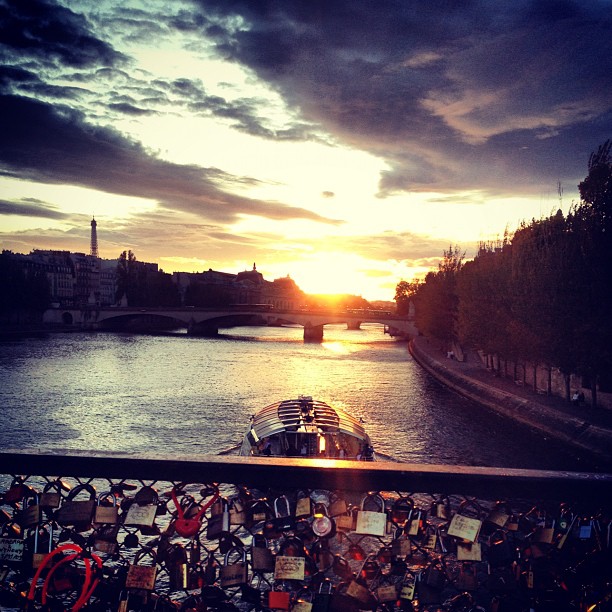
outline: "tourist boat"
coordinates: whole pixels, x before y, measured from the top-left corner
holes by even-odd
[[[239,452],[240,456],[257,456],[323,458],[374,461],[374,453],[369,437],[364,428],[361,420],[336,407],[332,407],[325,402],[316,400],[309,396],[300,396],[296,399],[280,401],[265,407],[252,417]]]

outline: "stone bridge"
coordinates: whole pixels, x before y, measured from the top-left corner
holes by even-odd
[[[323,337],[323,329],[326,324],[346,324],[349,329],[359,329],[360,323],[373,322],[385,325],[391,334],[410,336],[418,335],[412,317],[400,317],[384,311],[368,310],[328,311],[286,310],[276,309],[266,305],[236,305],[213,308],[180,307],[170,308],[96,307],[90,307],[83,309],[52,309],[45,311],[43,319],[45,323],[80,326],[85,329],[120,329],[137,331],[186,327],[189,334],[204,336],[216,336],[221,328],[228,328],[246,325],[273,325],[296,324],[304,327],[304,341],[321,341]]]

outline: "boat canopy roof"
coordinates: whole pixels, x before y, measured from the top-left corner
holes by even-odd
[[[347,434],[369,443],[369,438],[364,428],[358,419],[338,408],[333,408],[324,402],[316,400],[309,396],[299,396],[298,399],[294,399],[277,402],[266,407],[253,416],[248,432],[254,437],[255,441],[282,433],[320,433],[324,434],[341,433]]]

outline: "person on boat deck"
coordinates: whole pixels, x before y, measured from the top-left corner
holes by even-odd
[[[272,455],[271,454],[271,443],[269,439],[270,438],[265,438],[263,441],[261,449],[261,454],[268,456]]]

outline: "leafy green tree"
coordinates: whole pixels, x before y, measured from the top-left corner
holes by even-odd
[[[419,330],[426,335],[430,335],[448,343],[457,339],[457,330],[458,298],[456,288],[457,276],[462,267],[465,252],[461,253],[458,246],[449,246],[448,251],[444,251],[442,260],[438,266],[438,271],[428,273],[423,283],[419,286],[416,296],[416,304],[415,323]]]
[[[397,285],[394,299],[396,303],[396,311],[398,315],[407,315],[409,311],[409,307],[411,300],[413,303],[416,301],[421,282],[418,278],[417,280],[410,282],[401,280]]]
[[[612,285],[609,280],[612,276],[612,159],[611,155],[612,141],[607,141],[590,156],[587,177],[578,185],[582,201],[571,211],[568,222],[577,242],[576,255],[580,272],[580,300],[582,307],[581,317],[577,321],[580,341],[579,350],[579,372],[590,380],[594,406],[597,402],[597,383],[607,390],[612,382],[612,322],[610,314],[612,310]]]

